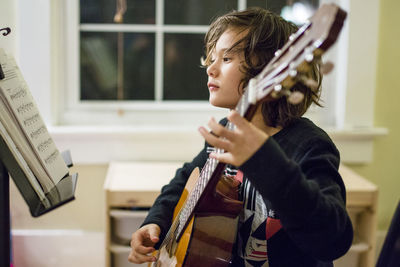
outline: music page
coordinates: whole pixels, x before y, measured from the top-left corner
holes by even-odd
[[[46,198],[45,193],[36,177],[20,152],[20,151],[16,146],[10,135],[9,135],[4,126],[0,120],[0,134],[9,148],[12,154],[31,185],[33,189],[38,196],[40,200],[46,208],[50,208],[50,204],[49,202]]]
[[[24,79],[20,71],[13,58],[6,55],[4,51],[0,50],[0,60],[6,77],[0,81],[0,92],[7,107],[18,123],[19,128],[22,132],[23,136],[31,147],[33,152],[38,159],[43,168],[52,181],[56,184],[68,173],[68,169],[52,138],[48,132],[34,100]],[[41,176],[37,177],[41,182]],[[13,132],[9,134],[13,137]]]

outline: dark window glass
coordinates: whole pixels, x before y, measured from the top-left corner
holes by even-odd
[[[116,13],[117,9],[117,1],[103,0],[80,0],[80,23],[114,23],[114,17]],[[126,6],[126,11],[123,16],[123,23],[130,24],[155,24],[155,0],[125,0]]]
[[[165,24],[172,24],[201,25],[209,25],[212,20],[213,19],[234,9],[237,9],[237,0],[200,0],[166,0],[164,4],[164,10]]]
[[[117,93],[117,33],[97,33],[81,32],[80,53],[80,70],[81,92],[81,100],[105,100],[116,99]]]
[[[80,75],[81,81],[81,100],[150,100],[154,99],[154,56],[155,42],[153,33],[123,33],[81,32],[81,38],[80,59],[81,67]],[[122,79],[118,79],[118,73],[122,74]]]
[[[203,42],[204,34],[165,34],[164,51],[164,100],[207,100],[208,98],[207,79],[206,70],[201,67],[200,60],[204,50]]]
[[[124,51],[124,96],[123,98],[129,100],[154,100],[155,75],[155,37],[154,33],[131,33],[125,34]]]

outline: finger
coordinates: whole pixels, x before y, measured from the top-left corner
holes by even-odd
[[[151,246],[143,246],[141,242],[137,242],[140,238],[132,239],[131,244],[132,249],[130,254],[128,258],[129,261],[136,263],[140,263],[152,261],[154,257],[148,254],[155,252],[155,248]]]
[[[229,141],[227,140],[222,139],[210,133],[203,127],[199,127],[199,131],[200,133],[206,141],[206,142],[212,146],[223,149],[224,150],[229,150],[231,146]]]
[[[211,118],[208,123],[207,125],[208,125],[212,132],[214,134],[220,137],[223,137],[230,140],[234,140],[235,138],[235,133],[226,128],[222,125],[217,122],[214,118]]]
[[[146,244],[142,244],[142,242],[139,242],[133,239],[132,238],[131,243],[132,251],[139,254],[146,254],[154,252],[155,248],[154,249],[153,245],[147,246]]]
[[[235,166],[237,166],[235,161],[231,153],[211,153],[210,156],[211,157],[219,161],[227,164],[231,164]]]
[[[128,258],[128,262],[129,261],[133,263],[138,263],[140,264],[146,262],[152,262],[156,260],[156,257],[152,255],[145,255],[136,253],[133,251],[129,254]]]
[[[150,227],[148,232],[149,236],[149,238],[155,245],[159,240],[159,236],[160,232],[158,228],[156,227]]]
[[[139,254],[145,255],[151,253],[155,251],[155,248],[153,247],[140,245],[138,246],[133,250]]]
[[[142,254],[145,254],[153,252],[155,250],[154,247],[154,243],[152,242],[147,238],[142,238],[144,237],[140,235],[138,236],[133,236],[131,241],[130,243],[132,250]]]

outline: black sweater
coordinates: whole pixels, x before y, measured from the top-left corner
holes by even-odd
[[[350,220],[345,208],[345,187],[338,171],[339,161],[339,153],[332,141],[324,131],[307,119],[301,118],[268,139],[256,153],[239,168],[262,196],[269,208],[273,208],[281,222],[283,228],[268,240],[268,258],[270,267],[294,267],[298,266],[311,267],[333,266],[332,261],[346,253],[352,243],[353,231]],[[169,229],[173,210],[179,199],[188,177],[193,169],[204,165],[208,157],[206,150],[207,143],[203,150],[189,163],[185,163],[182,168],[178,169],[175,176],[168,185],[163,186],[160,196],[156,200],[143,224],[155,223],[161,227],[161,241]],[[227,122],[223,119],[222,124]]]

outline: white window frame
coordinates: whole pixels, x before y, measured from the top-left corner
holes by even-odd
[[[65,101],[65,92],[73,91],[70,83],[80,84],[78,79],[67,75],[68,71],[66,67],[71,59],[78,66],[76,57],[70,57],[66,51],[71,48],[66,41],[65,34],[70,36],[79,34],[76,25],[64,25],[65,7],[78,0],[53,1],[49,0],[18,0],[16,6],[16,47],[17,59],[45,120],[60,149],[71,149],[77,163],[104,163],[115,160],[188,160],[202,147],[202,139],[196,130],[198,125],[204,125],[210,116],[214,116],[218,118],[224,116],[226,112],[203,103],[190,102],[154,103],[150,106],[145,103],[138,103],[134,107],[118,102],[118,108],[114,107],[105,108],[95,103],[78,107]],[[372,158],[372,145],[375,137],[386,134],[386,129],[373,127],[374,102],[376,79],[376,67],[378,43],[379,1],[338,0],[335,2],[348,11],[348,17],[340,41],[337,46],[345,51],[335,63],[339,74],[336,82],[339,89],[335,95],[335,124],[326,130],[332,136],[340,151],[344,162],[370,162]],[[102,118],[101,122],[93,123],[93,117]],[[78,24],[78,16],[72,19]],[[311,117],[317,115],[310,112]],[[239,8],[243,8],[243,2]]]
[[[163,95],[163,82],[162,84],[163,66],[162,62],[163,54],[163,39],[164,33],[205,33],[209,26],[193,26],[163,25],[163,0],[156,0],[156,23],[153,25],[121,25],[109,24],[103,25],[89,24],[79,25],[79,5],[78,1],[74,0],[65,2],[65,13],[68,18],[68,23],[62,22],[67,29],[67,38],[66,42],[67,56],[65,64],[67,67],[65,71],[68,77],[66,81],[67,87],[72,89],[65,91],[66,106],[59,118],[60,124],[67,125],[108,124],[112,123],[121,125],[128,124],[147,127],[156,125],[165,126],[179,127],[183,125],[193,125],[192,122],[202,118],[203,121],[208,117],[217,113],[222,117],[225,112],[209,105],[207,101],[162,101]],[[95,30],[110,31],[114,32],[118,30],[125,32],[136,32],[141,31],[150,32],[154,32],[156,36],[156,53],[155,78],[155,101],[81,101],[79,98],[79,65],[79,29],[89,31]],[[207,90],[206,85],[204,85],[204,90]]]

